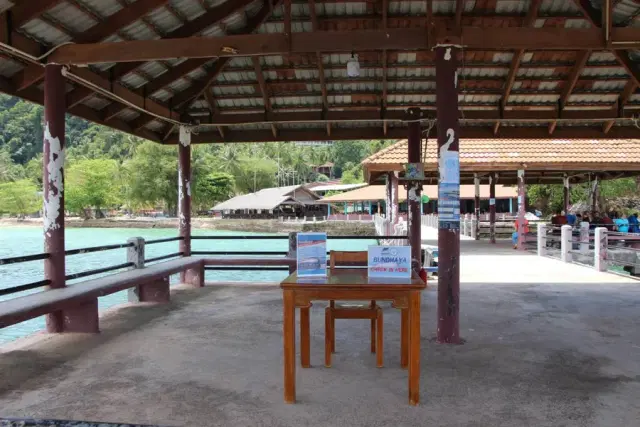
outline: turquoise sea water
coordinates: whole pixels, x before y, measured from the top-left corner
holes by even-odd
[[[172,229],[90,228],[70,228],[65,231],[66,249],[72,249],[112,244],[124,243],[129,237],[142,237],[147,240],[177,236],[177,231]],[[43,253],[43,238],[42,229],[38,227],[10,227],[0,229],[0,258]],[[191,250],[230,251],[286,251],[288,247],[288,240],[193,240]],[[120,264],[126,262],[126,248],[85,254],[80,254],[67,257],[66,264],[67,274]],[[43,279],[43,260],[0,266],[0,289],[25,284]],[[286,277],[286,271],[207,271],[206,281],[279,281]],[[44,328],[44,318],[41,317],[0,330],[0,344],[35,332]],[[366,250],[368,245],[375,244],[374,240],[336,240],[328,240],[328,249],[353,250]],[[178,241],[145,246],[146,259],[178,251]],[[99,299],[99,306],[101,311],[127,301],[127,291],[113,294]],[[196,230],[193,235],[265,235],[265,233],[247,233],[206,230]],[[30,291],[0,297],[0,301],[42,291],[37,289]],[[82,286],[82,281],[100,276],[91,276],[70,282],[67,284]]]

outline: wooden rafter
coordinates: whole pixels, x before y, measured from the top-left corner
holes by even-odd
[[[122,28],[139,19],[153,10],[166,4],[169,0],[140,0],[131,5],[120,10],[98,24],[79,34],[74,35],[72,41],[76,43],[93,43],[98,42],[111,35],[117,32]],[[13,79],[19,91],[41,80],[44,76],[44,72],[43,68],[37,65],[29,65]]]
[[[576,58],[576,62],[566,82],[558,102],[559,116],[561,116],[568,101],[591,54],[590,50],[579,52]],[[549,124],[549,135],[553,134],[557,124],[555,121]]]
[[[607,35],[612,33],[612,28],[613,14],[612,10],[613,6],[610,0],[604,0],[603,5],[605,10],[604,14],[598,10],[587,0],[573,0],[581,10],[584,15],[594,27],[603,27],[603,37],[607,46],[611,47],[611,38],[607,39]],[[630,78],[625,87],[621,95],[616,102],[616,106],[619,111],[623,110],[625,105],[631,96],[640,85],[640,66],[631,60],[627,50],[613,50],[613,53],[619,62],[625,69],[630,76]],[[604,134],[608,134],[615,123],[615,119],[604,122],[602,129]]]
[[[260,63],[261,59],[255,56],[251,58],[252,60],[257,81],[258,81],[266,113],[267,112],[271,112],[272,108],[270,100],[270,96],[263,73],[262,68]]]
[[[191,101],[199,98],[216,78],[230,59],[229,57],[225,57],[218,59],[208,71],[204,79],[197,82],[189,88],[175,96],[171,101],[173,108],[179,108]],[[146,94],[150,95],[189,73],[205,65],[211,59],[208,58],[204,59],[190,59],[183,62],[166,73],[163,74],[145,86],[144,90]],[[281,0],[267,0],[260,10],[256,15],[249,19],[247,27],[240,32],[243,34],[248,34],[252,32],[268,17],[272,10],[272,5],[277,5]],[[137,119],[133,126],[138,127],[144,126],[151,121],[148,117]],[[109,113],[114,116],[125,108],[118,107],[118,109]],[[206,40],[215,40],[210,38]],[[187,42],[192,43],[188,39]]]
[[[462,18],[464,10],[465,2],[465,0],[456,0],[455,19],[455,26],[456,30],[460,30],[462,26]]]
[[[316,57],[319,80],[321,88],[321,93],[324,111],[328,111],[329,107],[328,100],[327,87],[325,77],[323,59],[321,52],[316,52]],[[312,24],[312,30],[317,31],[319,30],[315,4],[315,0],[309,0],[309,4],[310,16]]]
[[[520,64],[525,52],[525,49],[518,49],[514,54],[512,60],[500,102],[500,107],[503,111],[508,103],[508,102],[513,86],[515,82]],[[524,27],[531,27],[535,23],[542,0],[532,0],[526,17],[523,24]],[[494,133],[497,134],[500,126],[499,120],[495,125],[494,129]]]
[[[19,28],[31,20],[39,17],[46,11],[62,1],[63,0],[31,0],[27,1],[22,1],[11,8],[12,19],[12,23],[15,28]]]

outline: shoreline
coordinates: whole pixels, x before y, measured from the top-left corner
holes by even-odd
[[[192,218],[192,230],[209,230],[277,233],[302,232],[326,232],[332,235],[375,235],[375,228],[373,222],[341,221],[295,222],[286,222],[275,220],[229,219],[203,218]],[[148,229],[155,228],[178,229],[178,218],[163,218],[159,219],[145,218],[122,218],[92,219],[86,220],[76,217],[65,218],[65,227],[70,228],[137,228]],[[14,218],[0,218],[0,229],[10,227],[42,227],[42,218],[28,218],[21,220]]]

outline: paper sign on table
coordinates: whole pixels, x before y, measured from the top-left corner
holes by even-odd
[[[297,273],[298,277],[318,276],[326,276],[327,272],[326,245],[327,236],[326,233],[297,233]]]
[[[368,253],[368,273],[369,277],[411,278],[411,246],[369,246]]]

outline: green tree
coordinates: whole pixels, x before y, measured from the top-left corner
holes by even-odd
[[[221,172],[212,172],[200,178],[196,182],[197,195],[193,198],[193,202],[198,210],[207,210],[217,203],[228,199],[233,195],[235,184],[234,176],[227,173]]]
[[[9,150],[5,149],[0,149],[0,182],[14,181],[22,177],[23,173],[21,166],[13,162]]]
[[[154,207],[158,204],[163,204],[170,212],[175,212],[177,207],[178,181],[178,158],[176,146],[165,146],[149,141],[145,141],[136,148],[133,157],[124,163],[123,169],[125,186],[124,191],[126,201],[130,207],[150,206]]]
[[[236,190],[240,193],[248,193],[258,191],[264,188],[274,187],[276,184],[276,179],[277,167],[276,163],[271,160],[262,158],[243,158],[239,163],[238,171],[235,175],[236,183]]]
[[[42,205],[42,199],[38,192],[38,187],[31,181],[27,179],[23,179],[17,181],[4,183],[0,184],[0,213],[6,213],[14,215],[23,216],[37,212]]]
[[[67,168],[65,180],[65,199],[67,208],[72,211],[85,213],[88,208],[95,207],[96,217],[103,217],[102,208],[113,206],[119,203],[120,199],[119,171],[117,162],[109,159],[95,159],[91,160],[81,160],[73,163]]]

